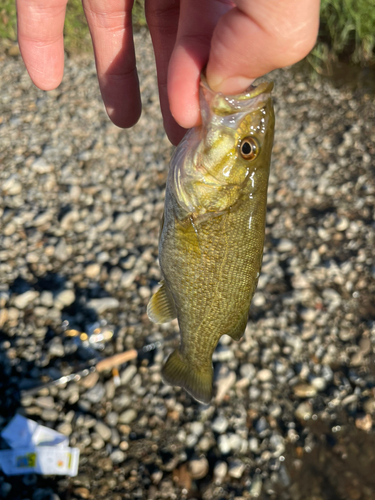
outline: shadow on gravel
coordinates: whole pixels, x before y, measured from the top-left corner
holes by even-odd
[[[290,486],[279,491],[277,498],[283,500],[373,500],[375,493],[375,436],[357,428],[353,420],[343,415],[336,421],[342,421],[341,425],[330,426],[328,422],[319,420],[308,425],[307,429],[314,439],[315,443],[312,449],[305,449],[289,445],[285,454],[285,463],[290,479]]]

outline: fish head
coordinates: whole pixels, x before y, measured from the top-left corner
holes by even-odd
[[[234,205],[243,191],[249,183],[256,188],[257,177],[268,179],[270,158],[273,140],[274,126],[274,117],[272,101],[270,94],[274,83],[262,83],[256,87],[252,86],[242,94],[229,96],[211,91],[203,75],[200,87],[200,100],[202,124],[189,132],[181,144],[180,155],[175,155],[180,160],[176,170],[175,187],[180,203],[187,211],[199,214],[218,213],[226,210]]]

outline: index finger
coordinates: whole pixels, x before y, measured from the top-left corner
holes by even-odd
[[[21,54],[31,79],[36,86],[43,90],[51,90],[57,87],[61,82],[63,76],[64,60],[63,37],[63,29],[67,0],[16,0],[17,12],[17,24],[18,38]]]

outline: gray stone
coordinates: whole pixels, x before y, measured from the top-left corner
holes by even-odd
[[[93,388],[86,392],[86,393],[84,397],[90,401],[92,403],[98,403],[103,400],[103,399],[105,395],[105,388],[103,384],[101,383],[97,383]]]
[[[130,382],[137,372],[137,367],[134,365],[130,365],[121,373],[120,377],[122,386],[123,385],[127,385]]]
[[[134,421],[137,417],[137,411],[131,408],[127,410],[120,414],[119,419],[119,423],[125,424],[129,424]]]
[[[125,460],[127,456],[122,450],[116,449],[118,450],[114,450],[110,455],[110,458],[114,464],[119,464],[125,461]]]
[[[95,429],[96,431],[104,441],[109,441],[111,437],[111,429],[101,421],[98,421],[95,426]]]

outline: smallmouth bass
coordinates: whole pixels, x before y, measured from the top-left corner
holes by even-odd
[[[162,370],[162,377],[166,383],[182,387],[198,401],[208,403],[212,397],[212,382],[213,376],[212,355],[221,336],[227,334],[237,341],[241,338],[246,327],[250,304],[258,282],[263,254],[268,180],[274,129],[274,114],[271,96],[273,83],[263,83],[236,96],[226,96],[212,91],[203,77],[200,86],[200,98],[202,125],[189,130],[175,151],[170,164],[166,189],[165,205],[159,244],[159,259],[163,278],[160,287],[150,300],[147,311],[150,319],[157,323],[169,322],[177,316],[181,333],[181,345],[168,358]]]

